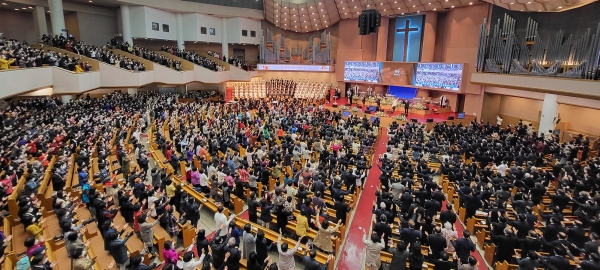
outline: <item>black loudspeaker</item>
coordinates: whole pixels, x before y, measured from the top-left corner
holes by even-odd
[[[333,104],[332,106],[333,108],[337,108],[339,106],[337,104]]]
[[[431,123],[433,122],[433,118],[428,118],[426,121],[426,122]]]
[[[454,120],[454,116],[448,116],[448,118],[446,119],[450,120]]]
[[[376,24],[375,22],[376,27],[379,27],[381,24],[381,14],[379,13],[377,13],[376,20]]]
[[[413,118],[412,119],[411,117],[410,122],[417,123],[418,122],[417,119]]]

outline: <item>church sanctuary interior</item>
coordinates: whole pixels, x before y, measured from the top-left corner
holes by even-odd
[[[0,0],[0,270],[487,270],[599,270],[600,263],[600,0]]]

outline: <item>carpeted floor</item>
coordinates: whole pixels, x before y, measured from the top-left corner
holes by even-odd
[[[347,234],[346,240],[342,247],[342,251],[336,266],[336,269],[344,270],[349,269],[361,269],[364,259],[364,245],[362,241],[363,233],[363,229],[368,232],[370,230],[372,207],[375,200],[375,193],[380,182],[379,178],[380,170],[374,165],[370,171],[357,205],[354,216],[350,223]],[[386,146],[388,139],[387,130],[384,128],[375,151],[374,159],[386,151]]]

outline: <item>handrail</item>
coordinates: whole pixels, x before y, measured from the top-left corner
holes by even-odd
[[[195,64],[189,61],[167,52],[161,51],[155,51],[155,52],[168,58],[172,60],[181,62],[182,71],[192,71],[194,70],[194,66]]]
[[[51,51],[61,53],[70,57],[75,57],[80,59],[85,62],[88,62],[91,66],[90,72],[91,71],[99,71],[100,69],[99,61],[95,59],[87,57],[88,56],[78,54],[62,49],[56,47],[48,46],[43,46],[39,49],[47,51]]]
[[[134,54],[118,49],[107,49],[107,50],[112,52],[113,54],[123,56],[140,62],[144,64],[146,68],[145,69],[146,71],[150,71],[154,70],[154,67],[153,67],[155,63],[142,57],[137,56]]]

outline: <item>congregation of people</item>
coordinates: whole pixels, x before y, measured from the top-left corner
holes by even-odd
[[[206,57],[198,54],[193,51],[183,50],[178,49],[174,46],[161,46],[161,50],[177,56],[184,59],[211,70],[216,71],[225,71],[225,67]]]
[[[25,41],[21,42],[4,37],[0,37],[0,70],[10,69],[11,67],[18,68],[26,68],[41,67],[45,65],[57,67],[78,73],[90,71],[91,67],[90,63],[80,61],[80,58],[72,57],[51,51],[46,51],[32,47]],[[56,40],[63,40],[57,37]]]
[[[352,118],[335,128],[332,123],[342,121],[339,114],[315,107],[305,100],[289,100],[275,105],[263,100],[243,100],[233,106],[209,102],[177,103],[177,95],[149,93],[132,96],[115,92],[98,99],[83,96],[66,104],[55,98],[30,99],[11,102],[3,114],[2,170],[6,173],[1,182],[3,201],[14,192],[18,192],[19,219],[27,235],[23,243],[13,243],[26,246],[27,252],[19,262],[28,262],[34,269],[50,269],[58,264],[48,262],[44,234],[50,224],[43,218],[39,200],[30,194],[38,194],[45,169],[51,170],[52,206],[62,233],[53,236],[54,241],[64,241],[74,269],[88,269],[97,263],[98,249],[94,258],[88,255],[89,243],[83,240],[86,224],[96,224],[104,241],[105,249],[120,269],[149,269],[159,266],[168,269],[191,269],[197,266],[233,269],[239,269],[241,257],[247,259],[248,269],[295,269],[294,253],[305,240],[308,228],[319,230],[311,245],[307,244],[303,263],[310,269],[324,269],[332,258],[320,263],[315,260],[318,252],[333,253],[331,235],[338,227],[329,225],[329,219],[338,224],[345,222],[350,210],[342,198],[358,184],[341,181],[341,175],[347,166],[356,166],[356,171],[364,180],[367,161],[365,156],[377,137],[377,128],[366,119]],[[230,206],[233,193],[241,198],[244,187],[253,192],[248,201],[249,221],[280,233],[279,241],[266,240],[262,231],[251,233],[249,222],[243,229],[231,221],[234,215],[227,217],[222,213]],[[170,141],[162,128],[155,131],[156,142],[168,163],[187,162],[186,171],[166,172],[156,167],[149,169],[151,155],[141,141],[141,134],[148,131],[152,123],[158,126],[167,125]],[[191,185],[220,205],[214,217],[217,227],[215,236],[209,241],[209,232],[199,226],[200,210],[205,203],[195,198],[172,179],[174,173],[185,177],[185,185]],[[179,224],[190,222],[198,232],[194,246],[182,247],[182,233]],[[127,255],[126,243],[137,236],[146,246],[141,254],[131,257]],[[153,244],[153,232],[160,226],[174,239],[159,247]],[[81,197],[75,197],[66,191],[68,172],[74,164],[77,168],[71,188],[81,188]],[[187,126],[176,120],[186,114],[200,116],[204,112],[208,113],[206,120]],[[164,261],[151,260],[150,266],[142,264],[144,253],[156,257],[158,249],[163,249]],[[321,203],[326,191],[332,192],[335,206]],[[290,237],[299,240],[294,248],[282,242],[281,237]],[[117,216],[122,216],[132,231],[114,223]],[[295,220],[304,222],[291,232],[285,226]],[[21,176],[26,176],[26,183],[22,190],[14,188]],[[269,176],[278,179],[274,190],[267,189]],[[277,263],[269,258],[268,249],[279,252]],[[114,135],[115,163],[109,161],[113,146],[109,143]],[[89,217],[81,221],[79,208],[89,210]],[[327,207],[335,207],[336,217],[327,217]],[[97,164],[99,171],[93,175],[88,174],[89,168]],[[199,158],[201,166],[196,168],[189,157]],[[11,245],[12,238],[2,238],[4,246]],[[240,148],[246,149],[246,155],[240,157]],[[258,182],[262,182],[263,190],[257,190]],[[127,142],[129,126],[133,130]],[[98,184],[105,187],[105,191],[97,189]],[[229,119],[231,112],[239,117]],[[219,153],[229,153],[219,159]],[[302,215],[292,215],[298,209]],[[315,137],[308,136],[312,132],[319,135]],[[344,141],[355,141],[351,146]],[[271,218],[273,212],[278,219]]]

